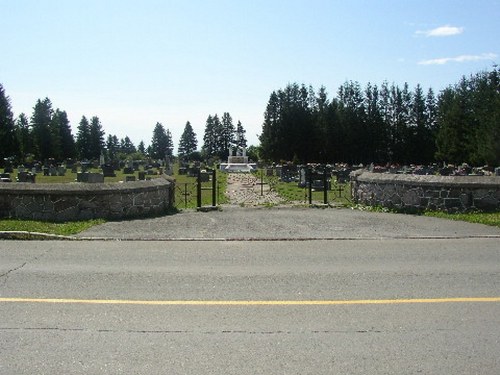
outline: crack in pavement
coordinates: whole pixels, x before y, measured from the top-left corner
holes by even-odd
[[[401,332],[401,330],[393,330],[365,329],[341,330],[315,330],[301,331],[279,330],[274,331],[242,330],[199,331],[191,330],[137,330],[127,329],[123,330],[117,329],[99,329],[77,328],[45,327],[0,327],[0,331],[38,331],[42,332],[46,331],[69,332],[103,333],[119,333],[142,334],[164,334],[168,335],[177,334],[190,334],[213,335],[228,335],[232,334],[249,335],[296,335],[311,334],[315,335],[322,334],[367,334],[374,333],[378,334],[383,333],[388,333]],[[441,329],[444,330],[451,330],[449,329]]]
[[[46,255],[49,251],[48,249],[42,253],[28,260],[16,267],[10,269],[5,272],[0,274],[0,278],[1,284],[0,282],[0,287],[4,287],[7,283],[10,274],[20,270],[25,267],[28,263],[32,262],[37,261]]]

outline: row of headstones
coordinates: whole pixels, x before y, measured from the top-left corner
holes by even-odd
[[[24,182],[35,183],[36,175],[36,173],[26,172],[27,171],[22,171],[17,174],[16,182]],[[12,182],[11,174],[9,173],[0,173],[0,182]]]
[[[101,173],[79,172],[77,176],[76,182],[89,183],[103,183],[106,176],[105,174]],[[145,171],[139,171],[137,180],[135,175],[129,175],[125,176],[125,182],[129,182],[138,180],[141,181],[147,180],[151,180],[151,177],[147,177]]]

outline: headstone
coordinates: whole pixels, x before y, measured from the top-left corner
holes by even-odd
[[[12,182],[12,180],[9,173],[1,173],[0,176],[0,182]]]
[[[57,175],[60,176],[65,176],[66,172],[66,168],[61,166],[57,168]]]
[[[136,181],[136,177],[134,176],[124,176],[126,177],[125,181],[128,182]]]
[[[138,179],[141,180],[145,180],[146,178],[146,172],[142,171],[139,171],[138,174]]]
[[[49,169],[48,167],[44,167],[43,170],[43,174],[44,176],[48,176],[50,175],[49,173]]]
[[[200,175],[200,182],[208,182],[210,181],[210,177],[209,173],[205,172],[201,172]]]
[[[71,172],[73,173],[77,173],[78,171],[78,169],[77,165],[73,165],[71,168]]]
[[[77,175],[77,182],[84,182],[84,183],[88,182],[89,174],[88,172],[78,172]]]
[[[500,176],[500,167],[496,167],[498,168],[495,168],[495,176]]]
[[[104,177],[116,177],[116,175],[112,166],[107,164],[102,166],[102,169]]]
[[[104,175],[99,173],[88,173],[88,183],[103,183],[104,181]]]
[[[134,169],[131,167],[124,167],[123,169],[123,173],[126,174],[132,174],[134,173]]]
[[[17,176],[17,180],[18,182],[27,183],[35,183],[35,176],[37,175],[34,175],[28,172],[26,172],[22,171],[24,172],[19,172]]]
[[[58,174],[57,168],[53,166],[50,166],[49,169],[49,175],[52,176],[57,176]]]
[[[187,173],[187,168],[185,167],[180,167],[179,170],[179,175],[186,175]]]

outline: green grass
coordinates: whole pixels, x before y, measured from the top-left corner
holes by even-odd
[[[282,182],[275,176],[265,176],[264,179],[285,201],[290,203],[309,204],[309,190],[306,188],[299,188],[297,182]],[[351,193],[350,184],[339,184],[335,181],[332,181],[331,190],[327,190],[327,202],[331,204],[335,203],[335,204],[346,206],[351,206]],[[316,191],[312,190],[312,204],[320,204],[324,203],[324,191]],[[255,174],[260,178],[260,173]],[[339,186],[342,190],[339,194]]]
[[[106,221],[101,219],[95,220],[81,221],[61,223],[46,222],[29,220],[20,220],[6,219],[4,220],[0,220],[0,231],[18,231],[35,232],[59,235],[73,235],[81,232],[95,225],[103,224]]]
[[[178,165],[174,165],[174,177],[176,181],[175,194],[175,204],[177,209],[182,209],[197,208],[197,178],[178,174]],[[227,174],[217,169],[216,174],[217,183],[216,188],[216,205],[227,203],[227,198],[225,194],[227,187]],[[212,181],[202,183],[202,206],[212,206]]]
[[[427,216],[442,218],[451,220],[455,220],[488,225],[493,226],[500,227],[500,212],[488,213],[481,213],[477,212],[471,213],[460,213],[452,214],[441,212],[432,211],[430,212],[425,212],[424,215]]]

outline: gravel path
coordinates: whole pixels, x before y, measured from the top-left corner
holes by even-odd
[[[283,203],[283,199],[274,191],[270,190],[270,186],[267,184],[261,184],[259,178],[251,174],[241,173],[230,173],[228,176],[228,186],[226,194],[229,198],[230,204],[234,205],[249,206],[258,206],[268,204],[276,204]]]

